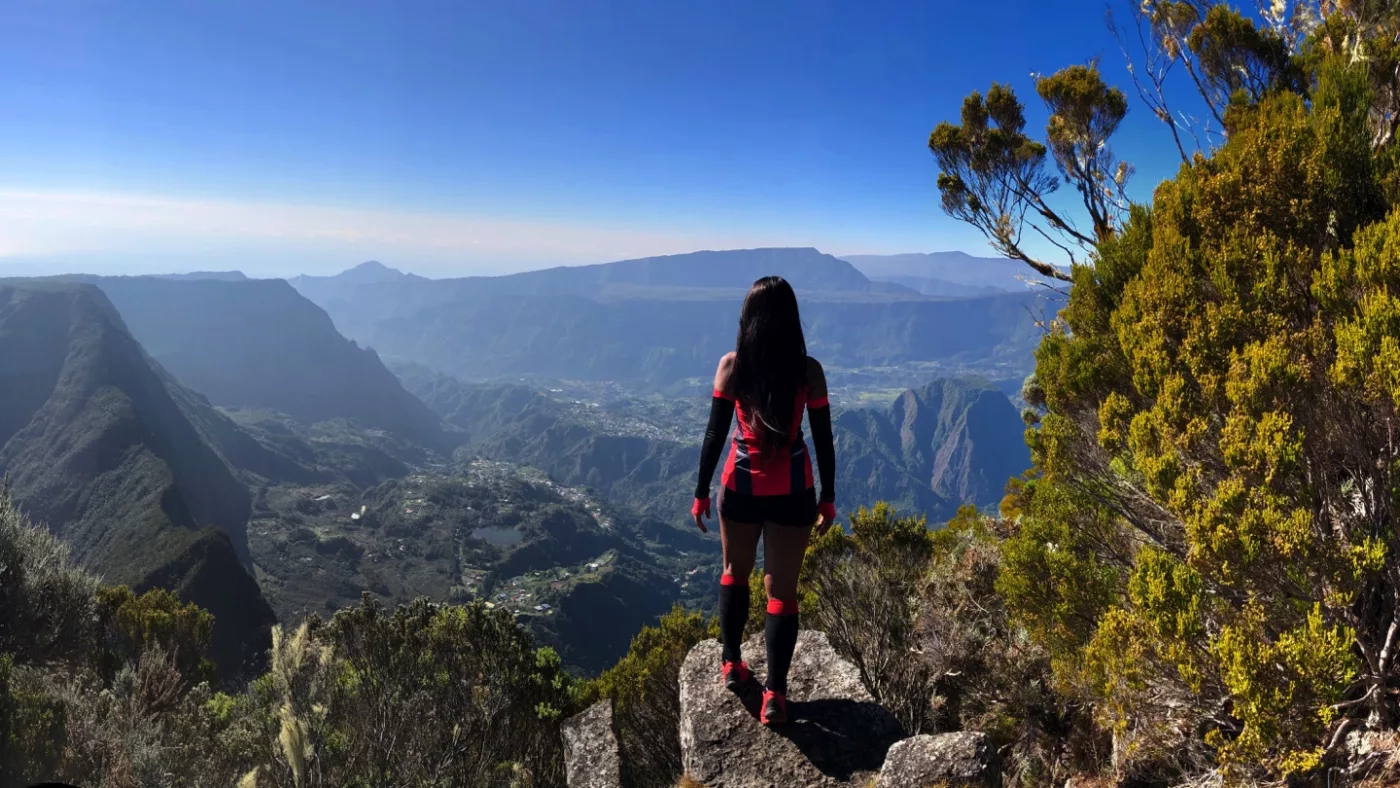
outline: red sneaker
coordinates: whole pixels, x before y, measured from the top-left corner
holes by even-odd
[[[722,677],[726,688],[732,692],[736,692],[749,682],[752,674],[746,663],[742,660],[737,662],[725,661],[722,666]]]
[[[788,722],[787,702],[784,694],[769,690],[764,690],[760,718],[760,722],[766,726],[781,724]]]

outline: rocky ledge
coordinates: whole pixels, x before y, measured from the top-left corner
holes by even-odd
[[[929,785],[996,788],[1001,782],[994,751],[984,735],[970,732],[908,737],[891,713],[876,702],[861,683],[858,670],[835,652],[822,632],[802,631],[789,676],[790,723],[769,729],[757,722],[766,668],[762,635],[752,638],[743,649],[755,676],[749,687],[731,694],[720,681],[720,644],[712,639],[698,644],[689,654],[679,674],[680,714],[679,737],[688,784],[712,788],[844,788],[850,786],[889,788],[925,788]],[[621,788],[625,765],[619,766],[610,710],[604,702],[564,724],[570,788]]]

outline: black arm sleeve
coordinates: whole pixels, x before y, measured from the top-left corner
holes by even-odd
[[[709,421],[702,446],[700,468],[695,497],[699,499],[708,499],[712,481],[724,444],[729,434],[735,409],[734,401],[719,397],[713,397]]]
[[[821,485],[820,500],[824,502],[835,502],[835,460],[834,441],[830,405],[808,409],[808,417],[813,439]]]

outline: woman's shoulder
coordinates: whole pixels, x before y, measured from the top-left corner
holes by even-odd
[[[732,398],[732,381],[735,364],[735,353],[731,352],[724,355],[720,360],[716,371],[714,383],[714,390]]]
[[[809,355],[807,358],[807,368],[810,375],[824,374],[823,368],[820,362],[816,358]]]

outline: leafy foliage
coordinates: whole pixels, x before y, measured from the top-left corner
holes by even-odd
[[[272,786],[357,785],[556,785],[563,782],[563,765],[556,722],[571,710],[570,680],[552,650],[536,648],[508,615],[492,612],[481,605],[443,606],[420,600],[389,613],[368,598],[362,605],[342,611],[325,624],[309,621],[291,633],[277,631],[268,683],[276,721],[273,751],[257,765],[256,784]]]
[[[1059,784],[1072,774],[1093,770],[1107,748],[1085,715],[1065,705],[1053,690],[1047,652],[1027,639],[994,589],[1000,570],[1004,521],[985,518],[968,506],[940,531],[930,531],[923,518],[902,515],[884,504],[854,514],[849,534],[834,529],[811,545],[801,584],[804,625],[825,631],[834,647],[860,669],[863,683],[911,734],[966,730],[986,731],[1006,757],[1005,769],[1012,784]]]
[[[68,548],[46,530],[33,527],[15,506],[6,489],[0,489],[0,653],[7,654],[12,664],[39,665],[70,659],[95,646],[98,640],[97,626],[96,580],[70,566]]]
[[[892,710],[908,732],[920,732],[934,728],[934,676],[927,663],[907,658],[914,645],[920,598],[919,589],[930,566],[934,544],[923,518],[898,517],[883,503],[871,510],[861,509],[850,519],[851,533],[833,528],[810,545],[799,590],[805,625],[826,631],[833,647],[859,669],[863,682],[878,702]],[[862,611],[861,615],[850,615],[852,610]]]
[[[1045,407],[1029,437],[1038,469],[1007,504],[1025,515],[1008,545],[998,588],[1028,629],[1050,650],[1062,689],[1094,703],[1099,722],[1115,737],[1115,762],[1124,775],[1172,775],[1220,765],[1233,775],[1284,775],[1315,770],[1354,724],[1392,727],[1396,710],[1385,688],[1395,675],[1397,589],[1393,428],[1397,404],[1393,252],[1400,223],[1389,210],[1382,181],[1387,164],[1371,150],[1369,85],[1364,71],[1329,61],[1318,69],[1307,101],[1293,91],[1234,85],[1229,139],[1210,158],[1199,157],[1157,188],[1152,206],[1135,208],[1121,233],[1099,242],[1094,265],[1076,267],[1070,304],[1038,352],[1037,382]],[[1240,49],[1260,44],[1215,8],[1190,39],[1200,57],[1216,24]]]

